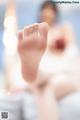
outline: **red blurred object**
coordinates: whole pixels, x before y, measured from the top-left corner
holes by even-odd
[[[62,38],[57,40],[56,41],[54,47],[56,50],[64,50],[66,46],[65,40]]]

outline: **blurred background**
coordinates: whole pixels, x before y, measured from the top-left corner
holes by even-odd
[[[22,76],[21,77],[20,64],[19,57],[17,51],[17,31],[22,29],[26,26],[36,22],[38,21],[39,11],[39,9],[41,5],[45,0],[0,0],[0,108],[2,107],[1,111],[2,110],[7,110],[7,108],[12,112],[14,112],[14,116],[16,117],[15,115],[16,111],[18,116],[18,112],[20,109],[21,102],[20,101],[23,97],[23,102],[25,118],[26,118],[26,111],[27,113],[28,112],[27,117],[29,117],[32,119],[30,119],[28,120],[32,120],[33,116],[33,115],[32,116],[32,118],[31,117],[30,112],[31,110],[32,112],[31,114],[33,114],[34,114],[34,111],[31,106],[32,104],[32,97],[28,95],[27,96],[23,94],[20,98],[16,96],[15,98],[13,95],[13,98],[8,98],[2,99],[2,97],[6,91],[9,93],[9,91],[18,92],[22,91],[27,87],[27,83],[24,82]],[[66,22],[67,22],[71,23],[75,34],[77,43],[80,50],[80,2],[78,5],[77,3],[73,4],[62,4],[58,3],[59,13],[59,17],[61,25],[62,24]],[[21,120],[18,118],[12,118],[14,119],[9,119],[12,120]],[[26,103],[25,102],[27,100],[27,108],[24,107]],[[13,109],[14,107],[14,111],[11,111]],[[28,111],[27,111],[27,109],[28,108],[29,108]],[[14,104],[14,106],[11,105]],[[30,107],[28,106],[29,104],[30,106]],[[56,1],[58,0],[54,0]],[[63,0],[65,1],[67,0]],[[3,104],[3,108],[2,106]],[[19,108],[18,106],[19,104]],[[25,100],[24,99],[25,97]]]
[[[25,28],[23,27],[29,25],[38,21],[38,17],[40,5],[45,1],[43,0],[0,0],[0,88],[2,92],[3,90],[4,92],[5,86],[7,90],[11,85],[11,89],[18,88],[23,88],[28,85],[26,84],[25,84],[20,73],[20,67],[17,52],[17,48],[16,50],[17,44],[17,39],[16,34],[18,29],[19,30]],[[60,22],[63,23],[67,21],[71,23],[75,32],[76,38],[79,47],[80,49],[80,4],[59,4],[58,2],[59,10],[60,10],[59,12]]]

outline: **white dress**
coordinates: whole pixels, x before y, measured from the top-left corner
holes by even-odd
[[[79,53],[77,48],[76,45],[72,45],[70,46],[65,50],[63,55],[61,56],[57,56],[51,53],[45,53],[40,63],[39,70],[46,75],[46,74],[53,77],[54,79],[54,80],[58,81],[65,80],[71,80],[69,79],[73,80],[73,78],[77,78],[78,80],[77,76],[80,75],[77,73],[80,73],[77,66],[79,66],[79,64],[75,62],[77,61],[79,57]]]

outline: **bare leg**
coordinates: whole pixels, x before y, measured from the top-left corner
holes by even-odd
[[[51,87],[49,84],[42,89],[44,90],[41,90],[37,91],[35,95],[36,95],[35,99],[36,98],[37,105],[39,112],[38,111],[39,119],[40,120],[58,120],[58,109],[57,102],[54,95],[53,91],[53,87],[52,89]]]
[[[22,74],[25,81],[27,81],[32,84],[32,82],[33,84],[38,77],[40,81],[41,80],[43,79],[43,76],[37,77],[38,69],[40,61],[45,51],[46,47],[47,39],[48,27],[46,23],[42,23],[40,24],[36,24],[32,26],[25,28],[23,32],[19,32],[18,38],[19,40],[18,45],[18,49],[21,61],[22,69]],[[35,92],[36,100],[39,112],[39,119],[42,120],[57,120],[57,112],[56,99],[55,101],[53,91],[49,85],[50,84],[42,85],[41,89],[39,88],[37,88]],[[39,31],[39,35],[38,33]]]

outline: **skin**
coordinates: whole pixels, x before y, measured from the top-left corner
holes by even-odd
[[[43,22],[49,23],[48,24],[51,28],[55,22],[56,18],[56,12],[54,11],[53,10],[51,6],[48,6],[46,7],[41,11],[40,16],[40,21]]]
[[[52,56],[54,54],[52,53],[56,54],[53,52],[54,46],[52,50],[51,48],[52,44],[50,43],[55,43],[53,39],[50,42],[49,38],[50,40],[48,29],[49,28],[47,23],[42,23],[38,24],[35,24],[31,26],[24,28],[24,30],[19,32],[18,35],[18,50],[20,57],[22,69],[22,74],[25,81],[29,83],[29,85],[33,92],[35,96],[38,110],[39,118],[41,120],[45,120],[43,119],[50,120],[58,120],[58,110],[56,98],[58,100],[65,96],[66,95],[77,90],[77,86],[72,82],[68,82],[63,80],[62,82],[58,82],[58,84],[55,84],[55,80],[53,74],[46,74],[45,71],[41,71],[40,66],[40,62],[43,58],[44,63],[48,55]],[[58,51],[56,50],[58,54],[57,55],[60,59],[59,53],[60,55],[62,51],[59,52],[59,49]],[[70,40],[69,42],[66,42],[65,41],[67,47],[67,44],[70,44]],[[68,39],[69,40],[71,36],[71,34],[69,34]],[[51,37],[51,35],[53,31],[51,31],[50,35]],[[66,28],[65,35],[67,30]],[[65,40],[67,41],[67,39]],[[43,67],[45,67],[44,65]],[[58,74],[57,75],[58,77]]]
[[[43,119],[50,120],[56,120],[59,118],[57,118],[58,116],[56,115],[58,110],[57,109],[57,105],[53,92],[52,87],[51,89],[50,84],[47,84],[48,78],[42,73],[40,72],[42,71],[38,71],[40,61],[42,57],[45,52],[47,44],[48,25],[45,23],[39,23],[41,24],[36,24],[24,29],[22,32],[19,32],[18,37],[19,40],[18,45],[18,49],[21,61],[22,69],[22,73],[24,80],[28,82],[32,88],[33,92],[34,92],[38,109],[39,117],[40,120],[45,120]],[[36,32],[36,35],[35,33],[35,28],[36,26],[37,30],[40,34],[39,38]],[[45,82],[46,82],[46,86],[45,83],[44,85],[41,83],[44,83]],[[40,84],[42,84],[41,86],[41,87],[37,87],[41,85]],[[32,61],[32,62],[30,61],[31,59]],[[55,113],[54,114],[54,115],[51,114]],[[33,33],[34,31],[34,35]],[[42,88],[42,86],[43,85],[43,86]]]
[[[75,91],[79,90],[80,87],[78,83],[78,85],[73,82],[69,82],[66,80],[58,81],[57,80],[58,79],[54,79],[54,70],[51,66],[50,72],[49,70],[46,74],[47,65],[49,64],[50,67],[50,63],[48,60],[47,64],[45,61],[50,57],[52,60],[53,58],[53,54],[57,56],[59,60],[63,57],[65,49],[64,48],[66,48],[72,44],[76,43],[75,42],[75,39],[71,27],[68,25],[64,26],[61,28],[55,26],[56,15],[55,10],[54,12],[50,6],[49,7],[42,10],[40,18],[40,20],[45,23],[35,24],[34,24],[28,27],[25,27],[24,30],[19,32],[18,37],[18,50],[20,57],[22,69],[22,74],[25,81],[29,83],[29,86],[35,96],[37,106],[38,110],[38,119],[41,120],[57,120],[59,119],[58,112],[57,100],[59,100],[61,99],[68,94]],[[56,40],[59,40],[59,50],[56,46]],[[70,77],[67,73],[68,78]],[[57,84],[56,85],[56,80],[57,82]],[[51,27],[54,26],[54,28]],[[52,61],[51,65],[53,63]],[[59,76],[58,73],[57,76]],[[61,47],[62,45],[62,49]]]

